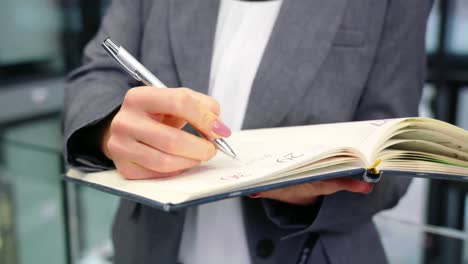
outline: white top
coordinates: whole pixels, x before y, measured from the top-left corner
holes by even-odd
[[[221,0],[216,32],[209,87],[209,94],[218,100],[221,106],[221,118],[233,131],[241,129],[249,98],[251,87],[281,5],[281,0],[275,0],[260,2],[250,2],[235,0]],[[226,264],[251,263],[245,233],[240,200],[236,198],[203,205],[188,210],[185,222],[179,256],[179,261],[185,264]]]

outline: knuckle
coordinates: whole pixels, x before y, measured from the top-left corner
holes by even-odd
[[[110,130],[112,133],[119,134],[126,131],[128,129],[128,125],[125,119],[120,117],[120,115],[117,115],[113,120],[111,123]]]
[[[107,146],[108,150],[112,153],[117,153],[120,148],[118,141],[113,137],[111,137],[106,144],[107,144]]]
[[[193,99],[192,97],[187,90],[183,90],[183,89],[178,92],[179,99],[182,104],[186,105],[191,103]]]
[[[215,99],[214,98],[210,97],[209,102],[210,105],[209,106],[210,110],[214,112],[215,114],[219,114],[220,112],[220,106],[219,102]]]
[[[187,108],[192,104],[192,98],[188,93],[181,91],[177,91],[175,95],[176,109],[177,107],[178,112],[183,113],[184,113]]]
[[[123,105],[121,106],[126,107],[133,107],[138,105],[140,101],[140,93],[139,89],[135,88],[131,88],[133,89],[128,90],[124,98]]]
[[[209,128],[210,124],[211,126],[212,119],[213,121],[212,114],[209,112],[203,112],[202,111],[200,119],[201,118],[200,122],[204,127]]]
[[[115,140],[111,137],[105,144],[105,148],[106,148],[108,153],[114,160],[118,157],[119,157],[120,152],[119,151],[119,147],[116,142],[116,140]]]

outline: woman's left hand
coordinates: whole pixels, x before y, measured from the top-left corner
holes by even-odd
[[[303,205],[313,204],[319,196],[328,195],[341,191],[348,191],[350,192],[367,194],[371,192],[374,184],[350,178],[339,178],[337,179],[332,179],[307,183],[278,189],[251,195],[252,198],[266,198],[280,201],[292,204]]]

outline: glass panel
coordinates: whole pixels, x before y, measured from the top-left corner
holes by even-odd
[[[449,31],[448,42],[448,47],[450,52],[455,54],[464,55],[468,55],[468,1],[464,0],[458,0],[454,2],[454,6],[453,10],[454,14],[450,25],[451,27]]]
[[[16,234],[16,227],[15,229],[16,222],[15,217],[13,196],[11,183],[5,178],[3,169],[0,172],[0,263],[10,264],[11,263],[17,263]]]
[[[434,118],[434,113],[432,107],[431,109],[431,104],[433,101],[436,94],[436,89],[434,85],[427,82],[424,86],[418,110],[419,110],[419,115],[422,116],[427,117]]]
[[[110,233],[114,215],[118,204],[118,198],[89,188],[70,185],[77,193],[76,199],[69,197],[72,207],[78,209],[65,212],[64,203],[65,195],[62,178],[63,176],[61,147],[60,119],[57,117],[28,122],[2,129],[0,137],[0,166],[1,170],[0,193],[0,259],[2,264],[31,263],[40,263],[61,264],[67,262],[67,238],[71,236],[70,244],[77,240],[79,244],[71,246],[78,249],[75,260],[79,263],[106,263],[113,255],[112,246],[110,240]],[[77,228],[67,229],[67,224],[74,224]],[[66,213],[72,213],[67,216],[72,222],[66,223]],[[73,230],[72,234],[66,234],[67,230]],[[2,261],[8,257],[8,261]]]
[[[0,65],[5,65],[22,63],[36,61],[50,61],[59,57],[60,47],[57,43],[60,37],[61,25],[61,16],[54,1],[34,0],[23,1],[11,0],[2,0],[2,8],[0,8],[0,21],[2,26],[0,28],[0,35],[9,37],[3,39],[1,43],[0,56]]]
[[[79,65],[83,46],[96,30],[102,13],[108,8],[109,0],[84,1],[69,0],[1,0],[0,5],[0,36],[7,36],[0,43],[0,263],[5,264],[28,263],[68,263],[67,254],[76,262],[89,263],[90,260],[105,259],[112,255],[112,247],[110,241],[110,232],[113,216],[118,203],[118,198],[86,188],[81,188],[71,185],[67,188],[72,194],[68,195],[68,212],[65,212],[65,190],[62,179],[63,169],[61,123],[58,113],[62,109],[64,77],[65,72]],[[42,118],[52,114],[58,114],[51,118]],[[67,253],[67,243],[71,245]],[[67,234],[67,229],[74,233]]]
[[[438,40],[439,29],[440,25],[439,21],[440,17],[437,0],[435,2],[432,9],[427,23],[426,38],[426,49],[428,53],[434,53],[436,50],[438,46],[437,44]]]
[[[457,125],[458,125],[463,128],[468,130],[468,86],[464,86],[461,90],[459,94],[458,102],[457,117]]]
[[[433,239],[438,239],[444,242],[445,249],[451,249],[460,245],[468,241],[468,233],[451,229],[424,225],[419,223],[390,217],[380,214],[373,219],[381,236],[381,239],[390,263],[394,264],[441,263],[462,263],[453,261],[459,257],[462,261],[464,256],[466,256],[466,246],[462,256],[457,256],[446,254],[448,252],[430,252],[427,250],[430,246]]]
[[[2,0],[0,3],[0,35],[5,36],[0,43],[0,77],[4,76],[5,78],[12,77],[11,75],[18,75],[38,73],[54,73],[63,72],[64,65],[62,43],[62,34],[64,26],[60,7],[56,1],[50,0]]]
[[[64,212],[62,207],[63,195],[61,184],[61,168],[60,139],[60,124],[58,119],[31,123],[3,129],[0,144],[1,167],[3,168],[3,176],[8,182],[9,203],[14,202],[14,214],[11,218],[15,218],[15,222],[16,250],[18,263],[42,263],[59,264],[66,263],[66,250]]]
[[[110,260],[113,255],[113,250],[110,238],[110,234],[114,215],[117,209],[119,198],[93,189],[84,187],[82,188],[79,187],[81,210],[80,218],[83,230],[82,235],[83,237],[84,247],[81,253],[80,264],[110,263]]]

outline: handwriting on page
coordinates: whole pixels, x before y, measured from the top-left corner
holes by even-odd
[[[284,155],[278,155],[266,154],[260,157],[252,159],[248,161],[243,163],[241,167],[234,173],[228,176],[220,177],[220,180],[225,181],[238,180],[249,177],[255,176],[253,172],[251,172],[251,167],[258,163],[263,162],[265,166],[274,166],[275,163],[280,164],[294,161],[302,157],[304,157],[304,153],[297,153],[291,152]]]
[[[373,121],[369,124],[380,127],[381,126],[386,124],[389,120],[375,120]]]
[[[246,169],[256,163],[272,158],[274,156],[271,154],[265,154],[263,156],[249,160],[250,161],[244,162],[242,164],[242,171],[240,170],[231,175],[222,177],[219,179],[224,181],[228,180],[238,180],[242,178],[246,178],[247,177],[252,176],[252,173],[244,171]]]
[[[234,174],[229,176],[222,177],[219,179],[224,181],[228,180],[239,180],[239,179],[251,176],[253,175],[250,173],[240,172],[238,172]]]
[[[277,162],[279,163],[283,163],[292,161],[304,156],[304,154],[301,154],[289,153],[285,155],[276,159]]]

